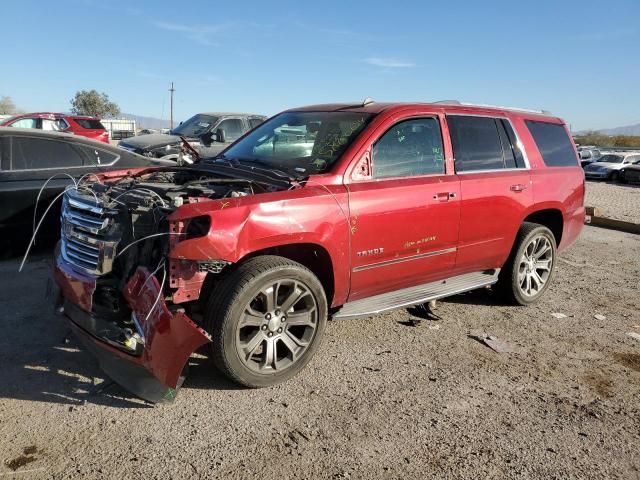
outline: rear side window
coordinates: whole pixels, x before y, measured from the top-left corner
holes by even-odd
[[[13,137],[12,144],[12,170],[39,169],[44,169],[74,167],[82,166],[83,161],[79,153],[68,143],[64,141],[57,141],[32,137]]]
[[[53,119],[55,120],[47,119],[42,119],[42,129],[50,131],[61,131],[67,129],[69,126],[64,119]]]
[[[552,167],[563,166],[577,166],[578,162],[576,153],[563,125],[537,121],[526,120],[525,122],[534,140],[546,166]]]
[[[515,168],[515,158],[511,147],[503,148],[503,142],[508,142],[507,133],[502,122],[491,117],[453,115],[447,117],[454,152],[456,172],[461,172]]]
[[[444,163],[442,139],[438,120],[434,118],[422,118],[403,121],[390,128],[375,144],[373,148],[373,178],[404,177],[444,173]]]
[[[80,125],[82,127],[86,129],[97,129],[104,130],[104,126],[102,125],[100,121],[93,119],[81,119],[75,118],[74,121]]]
[[[85,145],[76,145],[75,147],[85,156],[84,166],[91,166],[112,165],[119,159],[119,155],[100,149]]]

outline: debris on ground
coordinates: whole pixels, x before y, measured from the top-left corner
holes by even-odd
[[[567,318],[567,316],[566,314],[557,312],[554,312],[550,315],[557,319],[562,319]]]
[[[596,319],[602,321],[606,320],[606,316],[602,314],[595,314],[594,317]]]
[[[484,333],[470,333],[468,336],[484,344],[493,350],[498,353],[513,353],[514,351],[513,347],[493,335]]]
[[[627,335],[639,341],[640,341],[640,334],[636,332],[627,332]]]

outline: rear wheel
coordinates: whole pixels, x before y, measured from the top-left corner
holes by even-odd
[[[615,181],[614,182],[619,180],[619,172],[615,171],[611,173],[610,178],[611,181]]]
[[[262,387],[276,384],[292,377],[305,367],[319,346],[327,318],[327,303],[323,287],[315,275],[302,265],[281,257],[271,256],[261,256],[246,261],[224,276],[209,302],[206,317],[206,324],[212,335],[213,358],[216,365],[224,374],[237,383],[250,387]]]
[[[520,229],[512,252],[507,262],[501,270],[497,287],[499,291],[509,302],[521,305],[528,305],[538,300],[550,285],[554,271],[556,255],[556,244],[554,234],[546,227],[538,224],[525,222]]]

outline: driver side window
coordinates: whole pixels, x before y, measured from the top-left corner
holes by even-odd
[[[445,168],[442,139],[438,118],[429,117],[403,121],[390,128],[373,146],[373,179],[400,177],[408,177],[432,174],[445,174]]]
[[[243,125],[241,119],[228,119],[221,121],[217,128],[222,129],[225,133],[225,138],[227,142],[232,142],[238,139],[243,133]]]

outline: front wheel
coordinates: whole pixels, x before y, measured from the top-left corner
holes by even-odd
[[[209,302],[206,315],[206,326],[212,335],[213,360],[219,370],[236,383],[250,387],[264,387],[279,383],[292,377],[304,368],[320,345],[327,319],[327,302],[323,287],[315,275],[302,265],[284,258],[275,256],[262,256],[247,260],[222,278]]]
[[[522,305],[528,305],[538,300],[549,286],[551,282],[554,270],[557,250],[554,234],[547,227],[537,224],[528,222],[523,224],[519,231],[512,253],[501,271],[497,285],[499,292],[511,303]]]
[[[609,179],[614,182],[618,181],[620,176],[619,173],[620,172],[615,171],[611,173]]]

